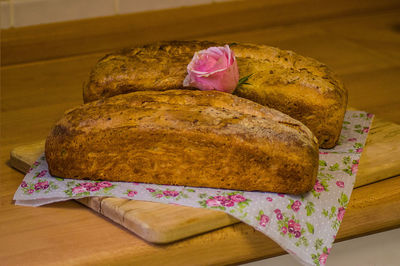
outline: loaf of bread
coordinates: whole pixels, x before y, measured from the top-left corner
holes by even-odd
[[[301,123],[282,113],[234,95],[213,91],[171,90],[162,92],[156,91],[135,92],[116,96],[88,103],[66,112],[62,118],[55,126],[46,140],[45,153],[51,175],[65,178],[138,182],[201,187],[210,187],[254,191],[265,191],[298,194],[311,190],[315,183],[318,166],[318,143],[311,131]]]
[[[261,45],[231,43],[230,47],[236,55],[240,76],[242,77],[252,74],[247,84],[242,85],[234,94],[280,111],[300,121],[308,127],[318,139],[320,148],[332,148],[339,138],[347,102],[347,91],[343,85],[327,67],[316,60],[298,55],[293,52]],[[186,67],[191,60],[195,52],[213,46],[223,46],[224,43],[189,41],[174,41],[142,46],[107,55],[100,60],[91,72],[89,80],[84,87],[83,95],[85,103],[102,98],[135,91],[154,90],[161,91],[173,89],[188,89],[183,87],[183,81],[187,73]]]

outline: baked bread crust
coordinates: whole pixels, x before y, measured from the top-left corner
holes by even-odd
[[[347,103],[347,90],[327,66],[313,59],[301,56],[291,51],[286,51],[263,45],[233,43],[229,45],[236,55],[241,78],[251,74],[248,85],[242,85],[234,94],[278,110],[302,122],[312,131],[319,141],[319,146],[323,148],[332,148],[338,140],[340,134]],[[221,43],[202,41],[172,41],[136,47],[107,55],[100,59],[92,71],[88,82],[84,87],[83,94],[84,102],[89,102],[102,98],[135,91],[154,90],[161,91],[173,89],[188,89],[183,87],[182,83],[187,73],[186,68],[195,52],[213,46],[221,46],[226,43]]]
[[[252,191],[266,191],[295,194],[303,193],[312,189],[316,179],[318,167],[318,147],[317,140],[308,128],[298,121],[280,112],[230,94],[213,91],[172,90],[161,92],[156,91],[134,92],[96,101],[82,105],[66,112],[62,118],[55,126],[46,140],[45,153],[51,175],[65,178],[138,182],[203,187],[211,187]]]

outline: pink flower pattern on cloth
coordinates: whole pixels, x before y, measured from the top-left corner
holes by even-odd
[[[223,47],[211,47],[205,50],[198,51],[194,54],[193,58],[187,67],[187,75],[183,82],[183,87],[194,87],[203,90],[215,90],[230,93],[232,93],[238,84],[239,80],[239,73],[236,59],[233,52],[227,44]]]
[[[14,197],[17,205],[38,206],[58,201],[94,196],[107,196],[189,206],[223,211],[248,224],[271,238],[303,264],[308,265],[324,265],[327,261],[330,250],[344,217],[354,184],[360,158],[373,116],[364,112],[356,111],[347,111],[339,144],[333,149],[320,151],[318,177],[313,189],[308,193],[298,196],[276,193],[241,191],[206,188],[145,184],[129,182],[89,181],[57,178],[50,176],[44,156],[34,163],[19,187]]]

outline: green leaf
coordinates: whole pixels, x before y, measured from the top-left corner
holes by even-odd
[[[246,208],[248,205],[248,203],[244,201],[245,202],[239,202],[238,205],[239,208],[242,209]]]
[[[306,222],[307,228],[309,233],[314,234],[314,226],[310,223]]]
[[[189,192],[195,192],[195,190],[193,189],[185,189]]]
[[[335,171],[339,170],[339,165],[340,164],[336,163],[335,164],[329,167],[330,172],[331,171]]]
[[[361,128],[361,126],[362,125],[358,124],[353,127],[355,128]]]
[[[351,160],[350,156],[347,156],[343,158],[343,163],[347,165],[348,164],[349,164]]]
[[[327,180],[321,180],[321,182],[320,182],[322,186],[323,186],[325,190],[327,189],[329,185],[328,186]]]
[[[319,165],[322,166],[327,166],[327,165],[326,161],[322,160],[319,160]]]
[[[327,210],[323,209],[322,214],[326,217],[328,217],[329,213]]]
[[[348,202],[348,198],[346,194],[342,192],[341,195],[341,196],[338,200],[339,204],[343,207],[346,207]]]
[[[351,176],[353,174],[351,169],[349,165],[349,167],[345,169],[342,169],[343,171]]]
[[[303,236],[304,237],[301,237],[302,242],[303,240],[303,245],[306,247],[308,247],[309,244],[307,239]]]
[[[241,85],[246,84],[246,85],[250,85],[250,83],[247,83],[248,79],[254,74],[249,74],[251,75],[248,75],[239,79],[239,81],[234,91],[236,91],[236,89],[238,89]]]
[[[200,195],[199,193],[199,198],[203,198],[207,197],[207,194],[205,193],[201,193]]]
[[[332,174],[326,173],[326,175],[329,179],[333,179],[334,177]]]
[[[343,124],[349,124],[351,123],[347,121],[343,121]]]
[[[314,246],[316,250],[320,249],[322,247],[323,243],[323,239],[317,238],[315,242],[315,245]]]
[[[305,208],[307,212],[307,216],[313,215],[311,214],[315,211],[313,202],[308,202]]]
[[[359,148],[362,148],[363,147],[362,143],[356,143],[352,146],[357,149]]]

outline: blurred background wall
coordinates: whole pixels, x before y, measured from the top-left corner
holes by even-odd
[[[19,27],[82,19],[131,13],[147,11],[182,7],[206,4],[217,2],[230,1],[228,0],[0,0],[1,15],[1,28],[4,29],[14,27]]]

